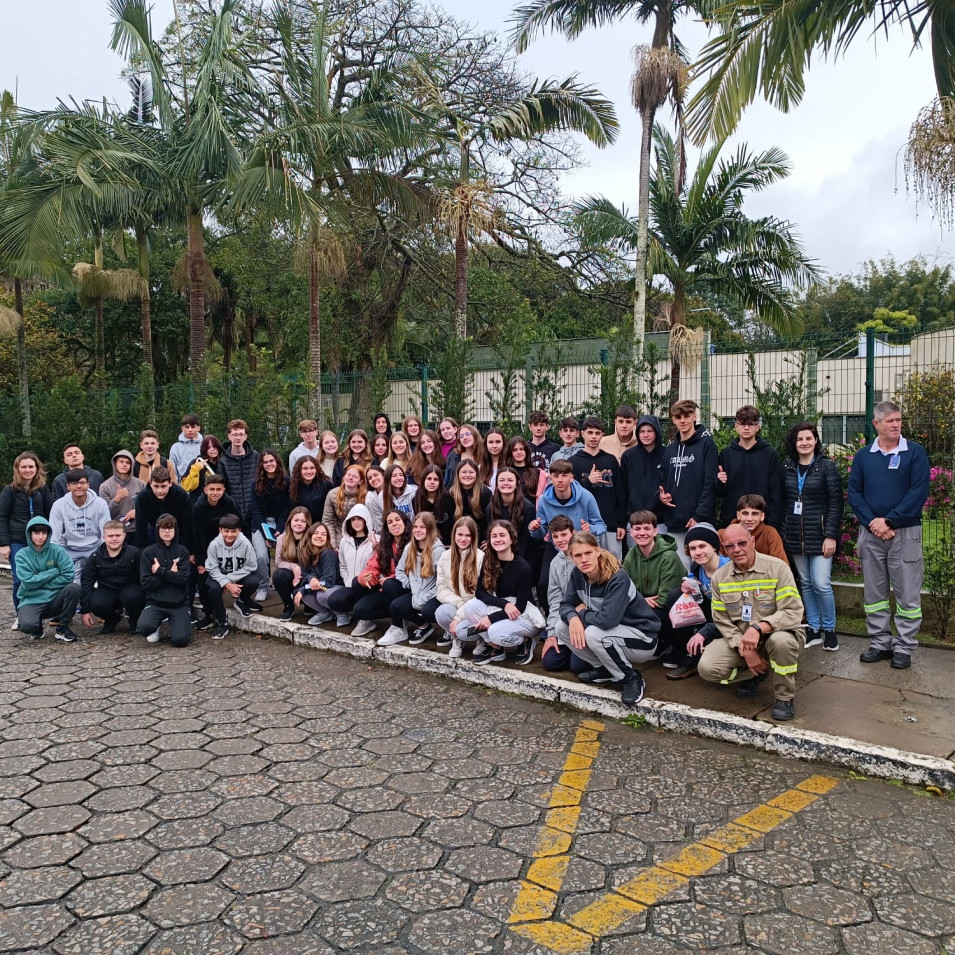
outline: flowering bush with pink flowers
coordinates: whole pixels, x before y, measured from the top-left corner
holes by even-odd
[[[953,470],[934,465],[930,471],[930,491],[924,508],[925,516],[934,519],[948,518],[952,509],[953,487]]]

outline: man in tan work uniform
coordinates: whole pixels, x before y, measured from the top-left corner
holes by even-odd
[[[787,721],[794,717],[795,678],[799,655],[804,645],[803,607],[791,569],[781,559],[757,553],[753,536],[743,525],[736,524],[722,531],[723,551],[732,559],[712,576],[712,616],[723,639],[716,639],[706,647],[699,664],[699,674],[704,680],[728,684],[741,681],[735,692],[740,698],[751,699],[758,695],[761,684],[772,668],[775,703],[771,716],[778,721]]]

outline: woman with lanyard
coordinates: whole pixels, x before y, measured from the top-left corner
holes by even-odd
[[[785,494],[783,537],[793,567],[798,577],[809,628],[805,644],[807,648],[821,644],[825,650],[836,651],[840,647],[835,633],[836,611],[831,581],[832,559],[836,552],[844,505],[842,481],[834,462],[825,457],[816,426],[810,422],[800,422],[790,429],[785,440],[787,457],[783,465]]]

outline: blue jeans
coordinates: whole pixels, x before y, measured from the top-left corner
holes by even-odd
[[[810,628],[817,631],[821,630],[834,631],[836,624],[836,607],[831,582],[832,559],[819,555],[811,556],[791,555],[793,566],[799,578],[807,620]]]

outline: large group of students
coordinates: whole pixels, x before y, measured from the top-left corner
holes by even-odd
[[[749,404],[736,412],[734,440],[719,454],[692,401],[679,400],[670,407],[671,442],[658,418],[620,406],[609,434],[598,417],[557,421],[558,442],[550,439],[548,415],[537,411],[529,418],[530,440],[444,418],[433,431],[412,414],[395,427],[384,412],[375,415],[370,432],[355,428],[341,440],[311,419],[299,422],[300,442],[287,457],[250,446],[246,421],[229,421],[224,443],[202,432],[197,416],[184,415],[179,436],[164,458],[156,432],[142,431],[139,451],[117,450],[109,479],[87,465],[78,443],[63,448],[63,470],[49,486],[44,465],[31,450],[17,455],[11,483],[0,492],[0,555],[13,566],[15,628],[38,640],[50,625],[57,640],[73,642],[72,616],[112,633],[127,616],[130,630],[157,644],[165,622],[173,646],[186,646],[198,630],[219,641],[228,635],[226,597],[243,617],[254,614],[273,589],[282,600],[282,620],[351,628],[356,638],[382,631],[378,645],[431,642],[476,665],[539,660],[547,671],[571,670],[583,683],[618,685],[625,705],[644,696],[640,664],[659,658],[673,681],[693,676],[734,685],[738,696],[755,697],[771,673],[777,720],[792,719],[798,656],[808,646],[838,651],[831,571],[843,517],[843,484],[812,422],[797,423],[788,433],[784,461],[759,437],[760,411]],[[876,408],[877,441],[858,453],[848,494],[860,528],[870,645],[861,660],[909,666],[921,615],[920,514],[929,486],[925,450],[901,437],[901,413],[886,401]],[[888,584],[896,589],[896,637],[890,630]]]

